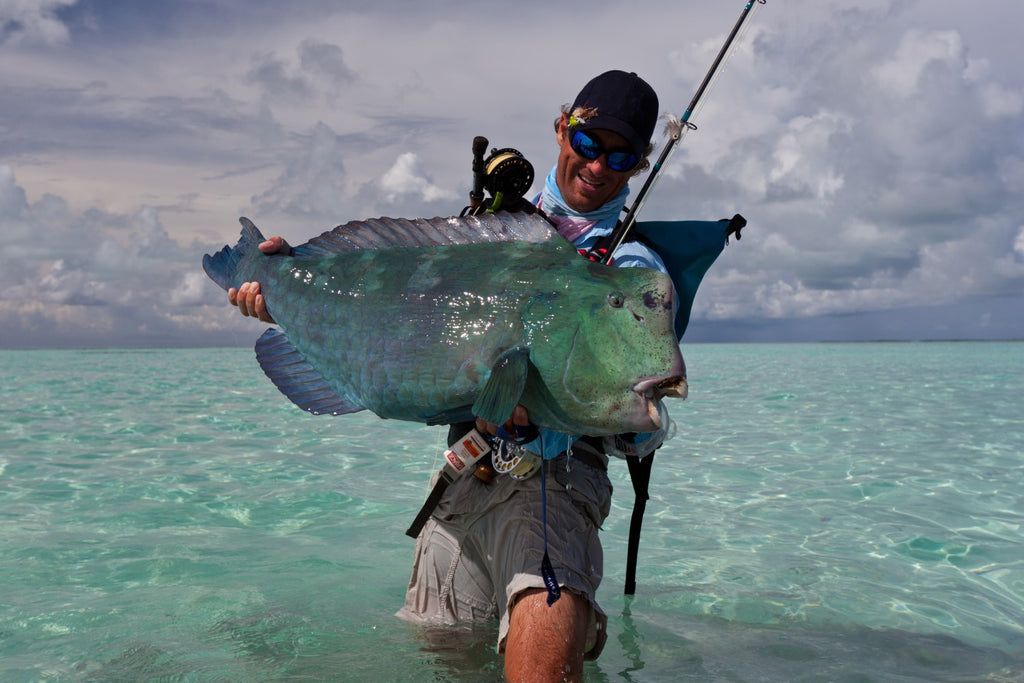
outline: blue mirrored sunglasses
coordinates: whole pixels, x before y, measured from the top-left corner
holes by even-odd
[[[594,139],[582,131],[577,130],[572,133],[570,145],[574,152],[586,159],[592,161],[607,153],[607,164],[609,168],[621,172],[630,171],[636,167],[639,162],[639,156],[630,151],[618,150],[606,150]]]

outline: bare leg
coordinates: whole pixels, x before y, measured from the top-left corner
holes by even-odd
[[[505,651],[505,678],[512,683],[563,681],[578,681],[582,679],[583,658],[590,607],[586,599],[564,590],[559,600],[549,607],[546,602],[547,594],[544,589],[531,589],[521,594],[511,613]]]

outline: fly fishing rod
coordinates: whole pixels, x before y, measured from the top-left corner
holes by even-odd
[[[610,246],[596,245],[585,255],[592,260],[610,264],[615,250],[620,246],[635,225],[638,214],[643,207],[650,191],[658,179],[665,164],[674,150],[676,145],[687,129],[697,129],[689,120],[730,49],[744,22],[756,4],[765,4],[767,0],[750,0],[746,4],[741,14],[687,108],[678,121],[672,122],[669,140],[640,190],[632,205],[627,209],[625,219],[618,222],[608,241],[599,241]]]

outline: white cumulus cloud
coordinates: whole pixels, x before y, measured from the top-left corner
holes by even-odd
[[[51,45],[67,41],[69,34],[66,26],[57,15],[57,10],[76,4],[77,0],[0,0],[0,43],[8,42],[23,43],[39,43]]]
[[[421,162],[417,155],[411,152],[407,152],[400,155],[392,166],[381,176],[380,185],[383,192],[388,201],[393,201],[401,195],[417,195],[427,202],[449,199],[455,199],[457,195],[453,192],[437,186],[428,178]]]

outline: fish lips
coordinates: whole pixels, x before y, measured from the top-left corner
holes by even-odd
[[[684,367],[680,364],[679,368],[673,368],[673,373],[644,377],[635,384],[632,389],[637,398],[637,409],[636,416],[641,423],[650,422],[650,429],[638,431],[653,431],[662,428],[662,421],[659,413],[658,406],[662,398],[673,398],[686,399],[688,392],[688,386]]]

